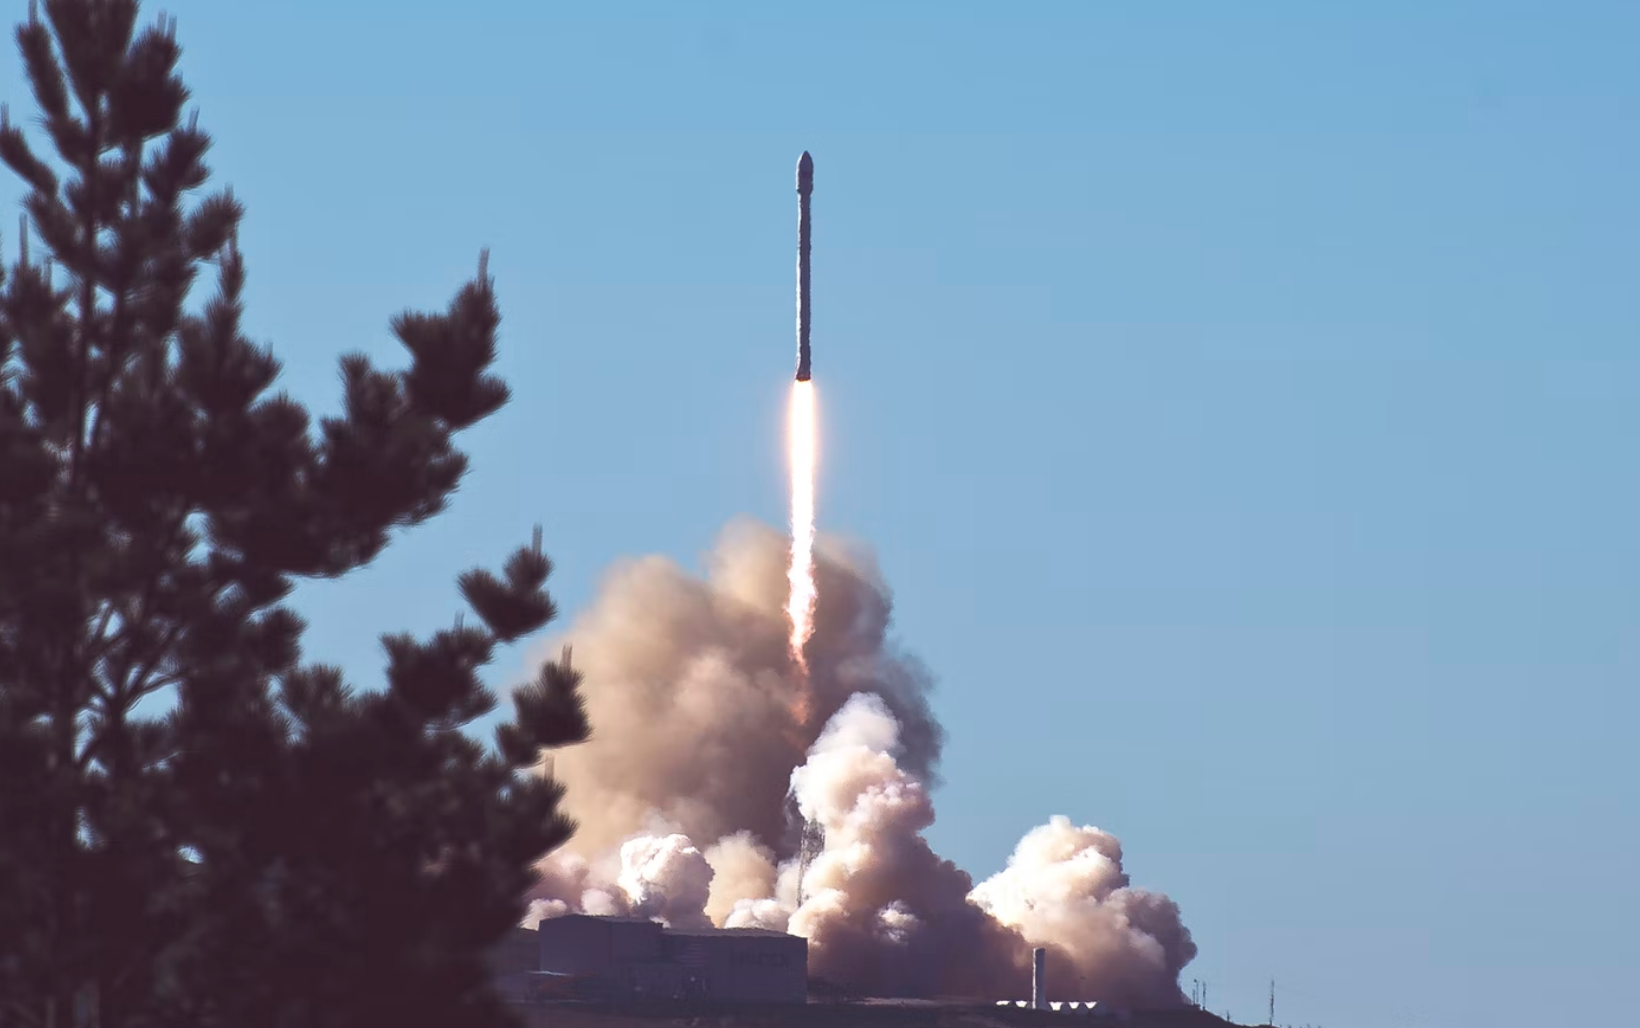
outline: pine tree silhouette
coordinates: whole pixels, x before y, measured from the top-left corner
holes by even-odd
[[[509,390],[493,373],[499,313],[484,261],[442,314],[404,312],[391,325],[410,354],[407,370],[382,371],[360,354],[342,358],[343,414],[319,419],[273,387],[280,364],[239,329],[246,268],[235,238],[243,207],[226,189],[201,197],[209,139],[185,109],[173,22],[139,29],[136,0],[47,0],[16,32],[51,152],[43,159],[8,115],[0,115],[0,157],[29,187],[17,259],[0,280],[0,1024],[24,1026],[481,1026],[511,1022],[489,985],[484,956],[520,919],[534,861],[571,835],[557,783],[531,771],[544,750],[584,740],[589,731],[568,652],[515,694],[516,713],[487,748],[460,730],[497,703],[476,677],[496,648],[538,630],[554,616],[539,532],[496,573],[472,570],[458,584],[476,619],[425,638],[387,636],[386,689],[354,693],[336,669],[301,661],[302,620],[283,603],[297,578],[342,576],[374,559],[392,533],[440,513],[467,467],[451,436],[502,407]],[[190,306],[196,275],[214,270],[214,296]]]

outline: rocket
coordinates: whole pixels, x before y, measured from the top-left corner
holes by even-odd
[[[806,150],[801,156],[797,165],[797,192],[799,196],[797,318],[798,358],[796,380],[800,382],[810,381],[811,376],[810,322],[811,318],[810,270],[811,215],[810,210],[810,198],[813,188],[813,161]]]

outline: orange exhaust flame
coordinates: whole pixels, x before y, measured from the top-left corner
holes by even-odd
[[[813,552],[815,533],[815,477],[817,458],[817,419],[815,393],[812,381],[794,382],[788,421],[792,540],[787,613],[791,627],[790,644],[792,658],[804,680],[794,714],[800,726],[806,724],[809,714],[806,680],[808,669],[805,647],[812,635],[816,593]]]

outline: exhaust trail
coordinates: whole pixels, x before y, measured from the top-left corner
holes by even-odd
[[[815,474],[817,462],[817,409],[813,381],[794,382],[790,403],[788,423],[791,527],[792,540],[788,572],[789,594],[787,614],[791,627],[790,642],[792,656],[800,671],[807,672],[806,646],[814,631],[814,611],[817,592],[814,579],[815,503]],[[798,720],[806,724],[806,716]]]

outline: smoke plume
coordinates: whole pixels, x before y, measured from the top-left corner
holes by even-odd
[[[573,911],[653,917],[674,925],[758,926],[790,931],[810,939],[810,975],[866,995],[1022,998],[1028,994],[1030,948],[1049,946],[1049,988],[1058,998],[1099,1000],[1123,1006],[1163,1006],[1183,1002],[1176,979],[1196,949],[1171,900],[1130,886],[1116,838],[1059,816],[1025,836],[1002,872],[976,887],[967,873],[933,853],[922,834],[935,820],[931,795],[943,737],[928,705],[930,674],[891,641],[889,592],[869,555],[823,540],[815,555],[816,606],[806,675],[790,653],[787,539],[766,526],[743,522],[726,529],[701,578],[660,557],[628,561],[610,573],[594,603],[566,633],[581,669],[594,737],[557,755],[551,772],[567,785],[566,807],[582,826],[568,847],[546,858],[531,908],[531,921]],[[805,823],[819,827],[818,850],[799,860],[800,834]]]

